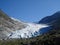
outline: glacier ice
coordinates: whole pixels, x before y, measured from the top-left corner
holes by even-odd
[[[42,28],[49,27],[49,25],[41,24],[30,23],[26,23],[27,25],[27,27],[20,30],[13,31],[9,36],[9,38],[30,38],[31,37],[40,35],[39,30]]]

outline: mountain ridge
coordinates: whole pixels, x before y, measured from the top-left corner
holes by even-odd
[[[47,24],[52,23],[52,22],[60,19],[60,11],[57,12],[50,16],[47,16],[42,19],[37,23],[40,23]]]

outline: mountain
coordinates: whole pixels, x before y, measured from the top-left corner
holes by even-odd
[[[44,17],[44,18],[37,23],[41,24],[46,24],[51,25],[56,29],[60,29],[60,11],[57,12],[53,14],[54,15]]]
[[[0,45],[60,45],[60,12],[59,11],[50,16],[45,17],[37,23],[35,23],[23,22],[17,19],[13,18],[9,16],[1,10],[0,11]]]
[[[54,15],[44,17],[43,19],[39,21],[39,23],[46,24],[50,24],[54,23],[59,20],[60,20],[60,11],[57,12],[53,14]]]
[[[1,10],[0,11],[0,39],[3,39],[8,37],[8,34],[16,30],[18,30],[26,27],[26,24],[20,21],[20,22],[17,21],[10,17],[5,13]]]

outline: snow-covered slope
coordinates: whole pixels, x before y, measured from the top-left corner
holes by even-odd
[[[41,28],[50,27],[48,25],[42,24],[29,23],[25,23],[27,24],[27,27],[20,30],[17,30],[8,35],[10,39],[11,38],[30,38],[31,37],[40,35],[39,31]]]

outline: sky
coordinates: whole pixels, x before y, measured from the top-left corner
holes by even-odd
[[[60,11],[60,0],[0,0],[0,9],[2,9],[5,13],[11,17],[16,18],[22,21],[29,22],[37,22],[43,18],[44,17],[49,16],[53,14],[58,11]]]

